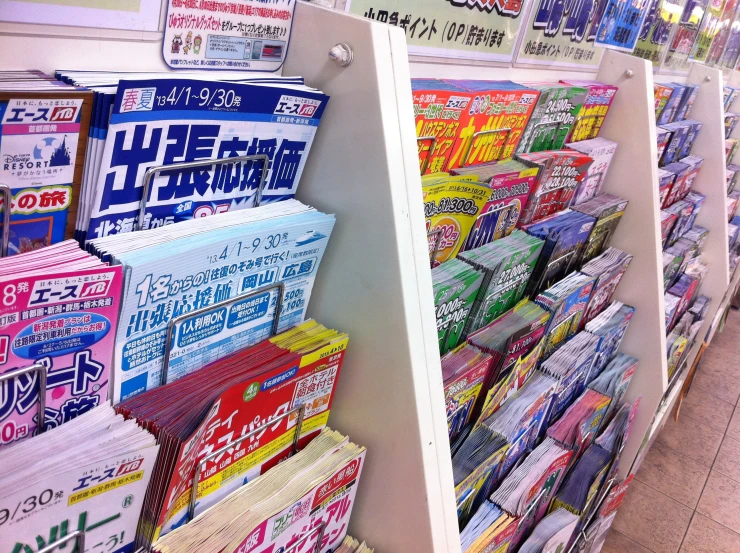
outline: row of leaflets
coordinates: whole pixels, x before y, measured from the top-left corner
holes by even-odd
[[[543,360],[547,337],[515,343],[514,338],[530,328],[525,319],[513,327],[502,318],[494,338],[503,333],[508,352],[516,352],[512,366],[501,373],[488,393],[479,415],[475,413],[465,426],[460,426],[457,409],[451,415],[453,465],[463,552],[567,551],[599,508],[614,479],[622,445],[627,438],[639,402],[630,406],[623,399],[637,365],[637,360],[617,351],[634,312],[634,308],[615,302],[552,355]],[[457,359],[458,371],[455,383],[448,387],[448,413],[452,406],[450,400],[466,397],[465,385],[481,387],[481,379],[473,380],[474,371],[482,365],[490,368],[506,362],[495,350],[482,348],[480,340],[471,340],[469,344],[443,358],[443,367],[450,368],[453,358]],[[514,311],[529,310],[525,318],[547,317],[547,313],[531,304],[524,304]],[[468,369],[469,381],[461,379]]]
[[[310,149],[329,97],[295,77],[243,77],[178,73],[116,73],[92,71],[57,71],[56,79],[36,71],[0,73],[0,181],[11,187],[12,199],[9,253],[14,254],[59,242],[73,236],[84,245],[86,240],[150,228],[294,197]],[[207,161],[246,156],[248,160],[214,165]],[[200,161],[200,166],[166,170],[166,166]]]
[[[700,294],[701,284],[709,269],[701,258],[702,249],[709,233],[708,229],[696,224],[696,220],[707,197],[691,189],[703,163],[703,159],[691,153],[691,149],[702,128],[702,123],[688,118],[689,112],[697,94],[698,86],[673,83],[656,84],[654,88],[658,142],[658,175],[663,255],[662,254],[668,370],[669,379],[679,372],[682,362],[686,359],[703,324],[711,299]],[[724,105],[731,104],[739,91],[725,86]],[[728,175],[728,187],[732,185],[734,173]]]

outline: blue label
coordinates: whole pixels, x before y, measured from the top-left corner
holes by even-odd
[[[75,352],[90,346],[101,340],[110,330],[111,324],[108,319],[96,313],[79,312],[72,315],[57,315],[41,319],[24,328],[13,340],[12,349],[15,355],[28,359],[34,359],[46,356],[59,356]]]
[[[227,309],[223,307],[186,320],[181,324],[177,341],[178,347],[184,347],[218,334],[223,330],[225,326]]]
[[[298,367],[296,366],[278,375],[267,380],[263,383],[261,387],[262,391],[267,390],[275,386],[283,383],[289,380],[295,376],[298,371]]]
[[[227,323],[228,328],[233,328],[258,319],[266,315],[270,304],[271,293],[267,292],[256,297],[251,298],[235,303],[230,310]]]

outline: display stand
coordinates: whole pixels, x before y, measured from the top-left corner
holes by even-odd
[[[410,82],[412,76],[540,81],[567,78],[595,78],[591,73],[419,63],[409,64],[403,30],[299,1],[284,75],[299,75],[331,96],[301,180],[298,199],[337,216],[336,226],[316,280],[308,313],[322,323],[350,334],[350,342],[328,424],[369,449],[349,531],[384,552],[423,553],[460,553],[459,537],[425,225]],[[620,87],[600,135],[619,144],[603,189],[631,202],[610,244],[635,256],[614,298],[638,308],[620,349],[640,360],[626,399],[643,399],[620,465],[620,478],[629,472],[668,387],[652,67],[646,60],[608,50],[595,79]],[[711,229],[705,252],[711,270],[703,289],[716,311],[728,283],[726,216],[720,217],[716,194],[724,180],[721,83],[718,71],[696,66],[688,80],[702,85],[691,115],[705,124],[693,151],[706,159],[694,188],[708,197],[697,223]],[[129,43],[103,31],[96,39],[4,35],[1,69],[36,68],[47,71],[63,68],[164,70],[158,42]],[[353,52],[350,65],[328,54],[339,43]]]

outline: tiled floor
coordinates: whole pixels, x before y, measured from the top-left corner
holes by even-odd
[[[732,309],[723,333],[717,334],[702,360],[691,390],[682,406],[678,423],[669,420],[643,462],[618,513],[602,553],[740,553],[740,368],[740,312]]]

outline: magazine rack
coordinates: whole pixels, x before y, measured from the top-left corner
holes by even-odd
[[[430,244],[425,229],[418,148],[433,138],[416,139],[410,77],[501,79],[524,81],[594,78],[593,73],[534,69],[409,62],[403,30],[299,1],[284,75],[303,75],[308,83],[331,95],[302,177],[297,198],[337,217],[337,223],[314,286],[308,315],[351,336],[329,423],[369,450],[348,532],[370,542],[380,551],[412,553],[461,553],[430,271]],[[595,79],[620,87],[599,136],[620,143],[602,189],[630,201],[610,244],[634,256],[614,298],[637,309],[620,349],[640,360],[626,400],[643,399],[620,464],[620,479],[628,473],[668,386],[652,69],[648,61],[607,50]],[[165,70],[159,42],[124,41],[101,29],[99,38],[86,38],[14,34],[7,24],[0,24],[4,54],[0,69],[37,68],[46,71],[73,66],[80,69],[131,70]],[[709,239],[724,236],[710,192],[726,182],[716,152],[723,151],[724,139],[714,121],[722,121],[720,72],[695,66],[689,81],[701,84],[691,117],[705,122],[695,149],[706,161],[697,180],[698,190],[708,196],[699,224],[712,228]],[[712,263],[705,293],[718,301],[724,294],[709,291],[727,278],[726,246],[719,261],[720,246],[707,244]],[[348,44],[353,53],[350,65],[339,63],[328,54],[339,43]]]

